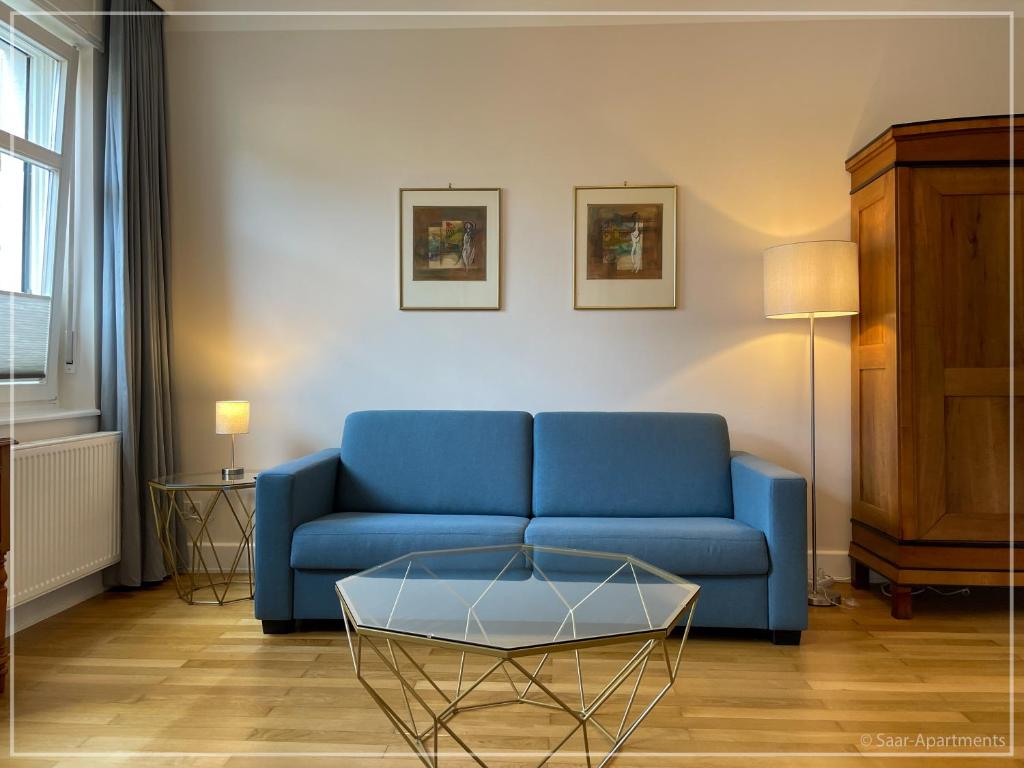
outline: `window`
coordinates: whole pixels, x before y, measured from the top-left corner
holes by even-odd
[[[0,3],[0,383],[12,386],[15,400],[46,400],[55,398],[64,264],[68,239],[70,178],[72,166],[74,95],[77,51]]]

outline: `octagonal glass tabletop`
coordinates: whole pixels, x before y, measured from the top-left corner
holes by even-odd
[[[254,487],[258,473],[257,471],[249,470],[239,477],[233,478],[224,478],[220,472],[180,473],[163,476],[150,481],[150,484],[159,488],[170,490],[207,490]]]
[[[413,553],[338,581],[337,590],[349,619],[360,629],[499,651],[510,651],[570,645],[634,635],[649,636],[669,631],[693,603],[700,587],[630,556],[525,545],[510,545]]]

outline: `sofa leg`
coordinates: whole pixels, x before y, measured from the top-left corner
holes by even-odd
[[[799,645],[801,638],[801,630],[771,630],[771,640],[774,645]]]
[[[292,633],[295,629],[295,620],[262,620],[262,630],[264,634],[285,634]]]
[[[854,589],[861,590],[868,590],[870,587],[870,570],[867,566],[850,557],[851,569],[851,584]]]
[[[912,590],[910,586],[894,584],[891,587],[892,602],[891,615],[894,619],[905,620],[912,619],[913,615],[912,602]]]

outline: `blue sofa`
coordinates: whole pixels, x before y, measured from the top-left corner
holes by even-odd
[[[700,584],[703,590],[695,625],[770,630],[775,643],[797,643],[806,624],[806,485],[802,477],[746,453],[731,452],[726,421],[719,415],[682,413],[539,413],[472,411],[365,411],[347,416],[341,448],[322,451],[261,473],[257,479],[255,552],[256,578],[255,612],[267,633],[292,631],[296,619],[341,619],[333,584],[341,577],[413,551],[458,547],[522,543],[628,553]]]

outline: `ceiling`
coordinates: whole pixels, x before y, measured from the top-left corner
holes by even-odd
[[[894,13],[948,12],[971,13],[1014,10],[1024,15],[1024,0],[816,0],[643,0],[639,2],[628,0],[157,0],[172,16],[168,23],[169,30],[301,30],[324,29],[401,29],[424,28],[603,25],[771,21],[805,19],[849,18],[871,12]]]

